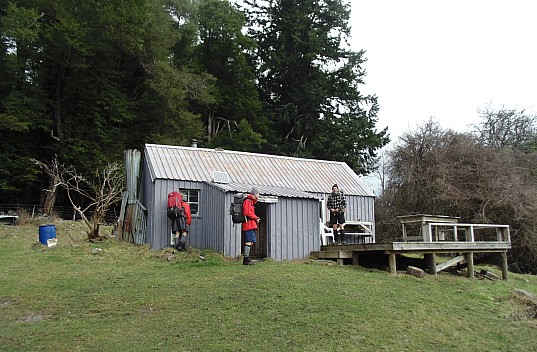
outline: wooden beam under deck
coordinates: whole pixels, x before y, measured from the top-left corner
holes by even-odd
[[[456,257],[455,257],[440,264],[436,265],[436,271],[440,271],[445,269],[456,264],[461,263],[461,264],[466,263],[466,259],[464,255],[460,255]]]
[[[321,246],[321,252],[330,252],[355,251],[359,252],[382,251],[386,253],[393,252],[409,252],[432,253],[446,253],[470,251],[479,252],[500,252],[511,248],[510,242],[393,242],[389,243],[357,244]]]

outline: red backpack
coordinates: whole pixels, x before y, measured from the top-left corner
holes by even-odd
[[[169,209],[175,207],[173,206],[180,208],[181,206],[181,202],[182,196],[177,192],[176,191],[169,193],[168,196],[167,208]]]
[[[182,204],[181,199],[182,201],[182,196],[181,194],[175,191],[168,194],[168,200],[167,205],[168,213],[167,211],[168,217],[172,218],[185,217],[185,210]],[[169,211],[172,210],[171,212]]]

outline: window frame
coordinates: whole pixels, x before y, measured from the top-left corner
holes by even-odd
[[[194,216],[200,216],[200,195],[201,191],[198,189],[180,189],[179,191],[182,195],[184,201],[189,204],[189,205],[191,209],[191,215]],[[197,201],[193,202],[191,201],[191,197],[194,192],[196,193]],[[195,210],[196,208],[196,212],[193,211],[193,203],[194,205]]]

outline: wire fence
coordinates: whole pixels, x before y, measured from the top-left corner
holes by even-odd
[[[0,204],[0,215],[4,215],[6,214],[13,215],[25,211],[29,216],[34,217],[46,216],[52,214],[45,214],[42,206],[33,204]],[[74,210],[72,206],[55,206],[53,209],[54,213],[53,215],[65,220],[71,220],[76,221],[81,219],[80,215]],[[116,223],[119,217],[120,206],[109,208],[104,220],[105,224],[112,225]],[[89,209],[85,214],[90,219],[93,215],[93,209]]]

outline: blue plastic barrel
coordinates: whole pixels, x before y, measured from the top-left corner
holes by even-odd
[[[39,226],[39,242],[42,244],[47,245],[47,240],[51,239],[56,238],[56,230],[55,225],[43,225]]]

